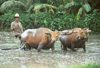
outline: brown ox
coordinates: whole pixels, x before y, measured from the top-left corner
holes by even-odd
[[[61,42],[62,46],[62,51],[63,49],[64,53],[68,50],[66,49],[69,48],[73,51],[76,51],[75,48],[83,48],[85,53],[86,49],[85,48],[85,43],[88,39],[88,33],[92,31],[91,30],[78,28],[75,28],[71,30],[73,31],[72,34],[66,35],[66,31],[61,31],[65,33],[65,34],[60,35],[59,38]]]
[[[51,30],[47,28],[39,28],[37,29],[29,29],[23,32],[21,36],[21,41],[22,43],[21,48],[25,48],[23,49],[28,48],[29,49],[34,48],[38,50],[39,53],[41,49],[50,49],[51,48],[53,53],[54,49],[54,44],[58,37],[59,33],[60,32],[56,32]],[[24,46],[24,44],[25,44],[25,45]]]

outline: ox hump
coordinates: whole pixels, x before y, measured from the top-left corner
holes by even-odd
[[[59,38],[65,39],[68,38],[68,35],[59,35]]]
[[[21,38],[26,38],[31,31],[33,33],[33,37],[37,36],[36,35],[37,29],[29,29],[25,30],[21,35]]]

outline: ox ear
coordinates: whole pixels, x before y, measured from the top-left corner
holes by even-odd
[[[87,33],[91,32],[92,31],[87,28],[83,28],[87,31]]]
[[[48,33],[44,33],[49,37],[51,37],[51,33],[47,32]]]
[[[49,33],[45,33],[49,41],[51,40],[51,33],[47,32]]]

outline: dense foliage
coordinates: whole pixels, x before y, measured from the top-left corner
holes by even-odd
[[[2,0],[1,8],[3,8],[0,11],[2,10],[0,18],[0,30],[10,30],[10,25],[13,20],[14,22],[14,15],[15,13],[19,13],[20,15],[20,22],[22,23],[24,30],[30,28],[34,28],[45,27],[49,28],[53,30],[60,30],[69,29],[77,27],[85,28],[89,28],[91,29],[93,33],[100,32],[100,19],[99,21],[100,17],[100,13],[98,9],[96,9],[92,8],[91,12],[90,9],[90,5],[88,9],[87,7],[86,10],[89,10],[90,12],[85,12],[85,16],[83,12],[82,11],[80,16],[80,10],[81,6],[80,5],[81,3],[77,5],[80,6],[77,11],[76,9],[75,12],[71,12],[71,13],[69,12],[74,10],[70,10],[73,9],[73,4],[71,8],[71,5],[69,10],[68,8],[65,8],[67,3],[67,7],[69,3],[70,4],[70,0],[63,0],[61,3],[60,0],[59,0],[56,4],[54,0],[47,0],[47,2],[38,0],[39,1],[27,0],[27,4],[23,0],[20,0],[20,3],[19,0],[14,1],[19,3],[14,6],[13,7],[11,6],[12,4],[11,5],[7,6],[6,7],[5,3],[6,2],[6,3],[8,2],[5,0],[6,1],[5,2],[4,3]],[[38,2],[38,3],[39,7],[35,7],[35,6],[34,2]],[[38,11],[40,12],[35,12],[36,9],[40,9]],[[43,4],[44,6],[42,7],[42,3],[46,3],[48,4]],[[58,7],[56,9],[52,8],[54,7]],[[28,4],[31,4],[30,7]],[[77,9],[76,4],[74,8],[76,7]],[[5,6],[5,7],[6,8],[2,7],[3,6]],[[21,9],[23,6],[23,10]],[[40,6],[39,3],[40,3],[41,3]],[[17,6],[18,4],[20,5],[18,6]],[[23,5],[24,4],[25,4],[27,5]],[[36,8],[35,10],[33,9]],[[78,20],[76,19],[79,18]],[[13,1],[15,0],[11,0]],[[13,3],[12,1],[11,3]],[[6,11],[3,11],[4,10]]]

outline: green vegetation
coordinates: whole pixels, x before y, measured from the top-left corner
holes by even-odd
[[[100,64],[97,64],[93,63],[95,64],[89,64],[80,66],[76,66],[64,67],[67,68],[100,68]]]
[[[14,15],[15,13],[19,13],[20,15],[20,21],[22,24],[24,28],[24,30],[30,28],[46,27],[49,28],[53,30],[61,30],[74,28],[76,27],[87,28],[91,29],[93,33],[99,33],[100,31],[100,9],[98,7],[98,3],[100,3],[99,1],[91,0],[80,0],[82,1],[74,0],[45,0],[47,1],[43,0],[0,0],[0,30],[8,30],[6,31],[10,30],[10,25],[13,20],[14,22]]]

